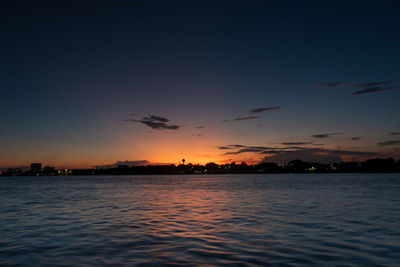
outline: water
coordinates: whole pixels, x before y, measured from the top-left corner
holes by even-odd
[[[268,265],[391,266],[400,265],[400,174],[269,174],[261,175],[135,176],[45,177],[30,177],[0,178],[0,265],[61,266],[107,265],[111,266],[140,265],[224,265],[263,266]]]

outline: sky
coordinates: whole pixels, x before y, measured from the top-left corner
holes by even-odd
[[[294,158],[322,162],[347,161],[381,157],[400,158],[400,21],[398,1],[2,1],[0,12],[0,89],[1,94],[0,117],[0,167],[23,166],[35,162],[58,167],[83,168],[123,161],[142,162],[149,164],[179,163],[182,158],[194,164],[240,162],[257,163],[261,161],[284,163]]]

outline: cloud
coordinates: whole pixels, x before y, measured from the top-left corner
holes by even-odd
[[[201,129],[202,129],[206,127],[204,126],[198,126],[194,128]]]
[[[313,144],[313,142],[285,142],[280,144],[285,145],[296,145],[294,146],[298,145],[302,145]]]
[[[395,136],[400,135],[400,132],[394,132],[390,133],[390,135]]]
[[[248,152],[252,152],[261,153],[266,150],[269,150],[274,149],[276,148],[261,146],[253,146],[235,145],[227,145],[229,146],[222,147],[224,149],[236,149],[240,148],[239,150],[225,153],[225,155],[234,154],[239,154]],[[221,148],[221,147],[218,148],[222,149]]]
[[[127,119],[122,121],[129,122],[135,122],[143,124],[155,130],[177,130],[181,127],[179,125],[175,125],[171,124],[171,125],[166,124],[166,122],[169,122],[169,119],[163,117],[157,116],[149,115],[149,117],[144,117],[140,120],[132,119]]]
[[[226,151],[225,155],[231,155],[244,153],[249,152],[260,152],[260,150],[248,148],[243,148],[245,149],[241,149],[237,151],[227,152]]]
[[[142,119],[146,120],[153,121],[165,122],[169,122],[169,119],[163,117],[150,115],[150,117],[145,117]]]
[[[245,145],[235,144],[233,145],[229,145],[227,146],[239,148],[246,147]]]
[[[361,137],[354,137],[350,138],[350,140],[359,140],[363,138]]]
[[[341,161],[341,159],[339,155],[331,155],[327,154],[327,155],[320,154],[316,152],[308,150],[300,150],[298,151],[288,151],[270,156],[265,157],[264,161],[271,162],[273,162],[281,164],[286,164],[289,162],[293,160],[300,159],[304,161],[311,162],[315,162],[327,164]]]
[[[233,147],[223,146],[218,146],[217,148],[221,150],[235,149]]]
[[[395,88],[393,87],[387,87],[373,86],[375,87],[370,87],[357,91],[352,94],[353,96],[363,94],[378,92],[387,91]]]
[[[166,129],[175,130],[179,129],[179,126],[177,125],[168,125],[162,122],[158,122],[142,120],[142,121],[139,122],[153,129],[160,130]]]
[[[217,147],[222,150],[229,149],[233,150],[234,149],[238,149],[235,151],[233,151],[225,153],[225,155],[234,154],[238,154],[250,152],[257,153],[277,153],[282,151],[286,151],[288,149],[294,149],[303,148],[301,147],[276,147],[256,146],[255,146],[235,145],[230,145],[226,146],[223,146]],[[273,152],[270,151],[275,151]]]
[[[276,147],[272,147],[258,146],[249,146],[248,148],[261,151],[268,150],[278,149]],[[284,149],[283,147],[282,149]]]
[[[252,147],[251,146],[244,148],[240,149],[237,151],[229,152],[225,153],[225,155],[234,154],[249,153],[247,152],[254,153],[264,153],[262,152],[269,150],[267,151],[274,150],[274,148],[262,147]]]
[[[400,144],[400,140],[388,140],[390,141],[386,141],[378,143],[379,146],[390,146]]]
[[[322,82],[322,81],[316,84],[321,86],[333,88],[340,86],[344,84],[343,82]]]
[[[291,150],[304,149],[309,149],[308,147],[298,146],[295,145],[291,146],[287,146],[276,148],[273,149],[279,149],[283,151]]]
[[[326,152],[333,154],[343,155],[347,155],[364,156],[371,156],[378,155],[378,153],[374,152],[367,152],[357,151],[339,150],[328,150],[327,148]]]
[[[253,109],[248,112],[253,113],[258,113],[262,112],[269,111],[277,110],[281,108],[280,106],[274,106],[272,107],[266,107]]]
[[[327,134],[319,134],[311,135],[311,137],[316,138],[329,138],[331,136],[336,135],[340,135],[344,133],[329,133]]]
[[[392,80],[385,80],[387,81],[370,82],[357,84],[353,85],[353,88],[361,88],[377,86],[383,85],[388,83],[392,83],[394,81]]]
[[[232,120],[235,121],[239,121],[248,120],[257,119],[260,117],[256,116],[250,116],[248,117],[239,117]]]
[[[233,155],[245,153],[269,154],[273,154],[275,158],[290,158],[295,159],[295,158],[309,161],[313,162],[320,162],[324,160],[329,158],[330,162],[336,162],[340,161],[340,156],[345,156],[349,155],[354,156],[374,156],[379,154],[375,152],[356,151],[339,149],[333,149],[296,146],[286,147],[276,147],[254,146],[243,146],[235,149],[231,146],[224,146],[218,148],[223,149],[231,149],[235,151],[231,151],[227,152],[223,155]],[[313,156],[313,159],[311,160],[307,157],[299,157],[302,156]],[[284,156],[277,156],[282,155]]]
[[[217,146],[218,149],[223,150],[230,149],[243,148],[247,147],[247,146],[236,144],[232,145],[222,146]]]

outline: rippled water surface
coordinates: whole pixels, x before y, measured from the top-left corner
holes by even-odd
[[[247,266],[283,265],[400,266],[400,174],[316,174],[312,175],[294,174],[262,175],[131,176],[47,177],[30,177],[0,178],[0,265],[41,265],[85,266],[90,265],[183,265],[240,265]]]

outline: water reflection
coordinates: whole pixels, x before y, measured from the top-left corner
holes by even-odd
[[[173,257],[175,261],[187,261],[191,254],[195,262],[198,254],[211,255],[219,255],[227,253],[220,247],[229,242],[220,234],[226,231],[225,225],[232,217],[231,211],[227,206],[228,201],[226,191],[222,188],[212,188],[213,185],[206,180],[196,180],[194,177],[192,181],[186,179],[181,181],[177,181],[173,184],[159,181],[143,188],[138,192],[127,192],[125,197],[130,198],[135,208],[131,209],[127,216],[132,216],[136,219],[131,221],[131,230],[127,231],[127,235],[136,236],[139,228],[145,240],[140,240],[148,245],[145,249],[142,245],[140,249],[150,250],[154,258],[159,259],[164,259]],[[135,203],[141,203],[141,205],[135,205]],[[182,252],[180,256],[176,255]]]
[[[400,180],[397,174],[345,175],[266,175],[197,176],[75,177],[36,178],[26,177],[0,180],[0,265],[141,265],[179,264],[184,265],[260,265],[272,264],[283,265],[327,265],[393,265],[400,264],[400,235],[398,224],[400,217],[400,207],[396,205],[400,191]]]

